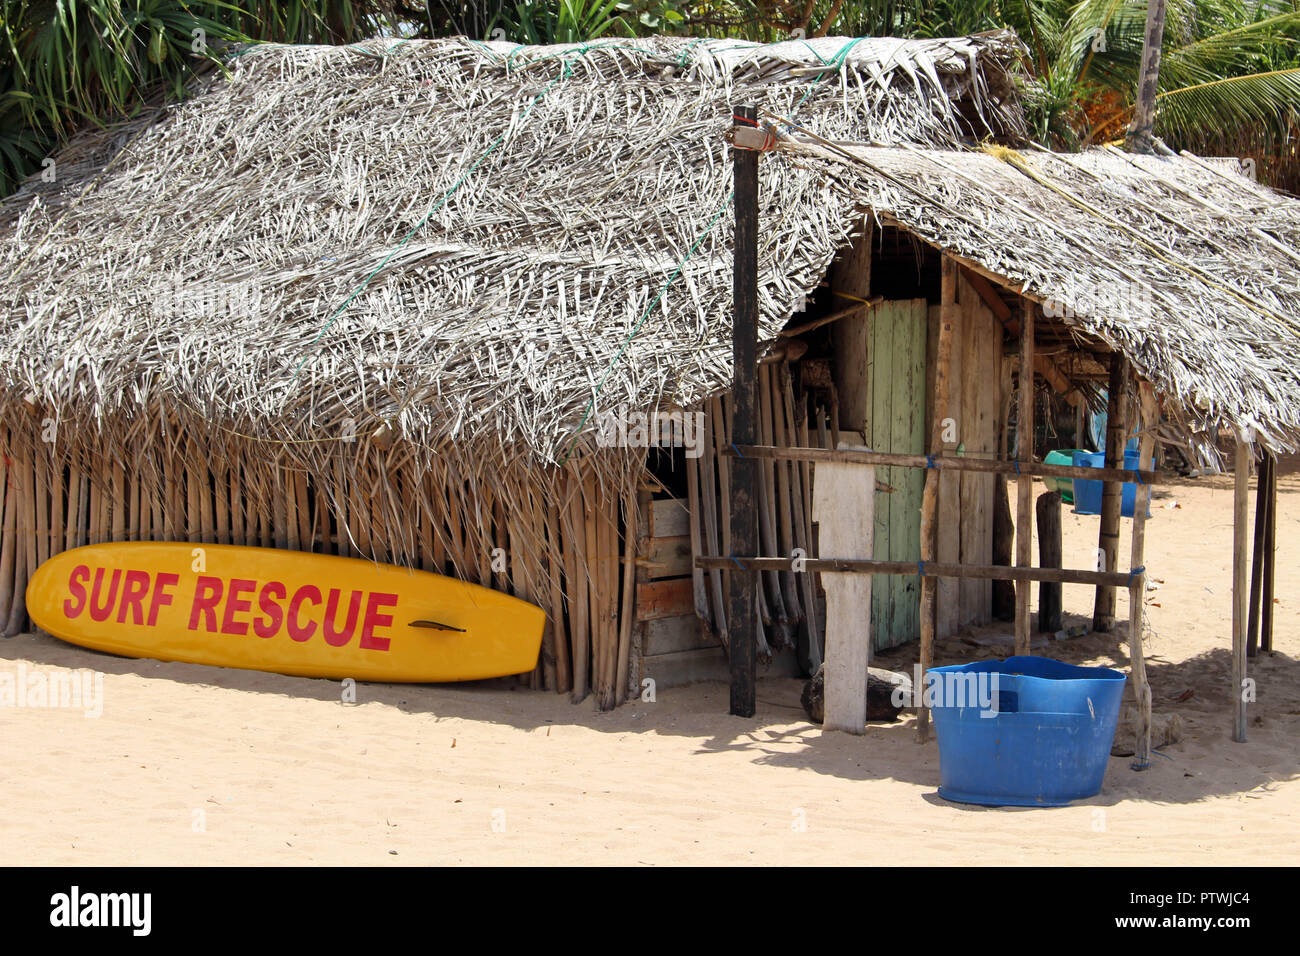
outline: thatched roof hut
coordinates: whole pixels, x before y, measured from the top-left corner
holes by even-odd
[[[473,466],[525,456],[533,464],[560,460],[607,368],[601,401],[688,405],[729,380],[726,315],[730,292],[727,146],[721,137],[732,100],[743,97],[800,117],[833,139],[955,147],[962,139],[1020,132],[1005,57],[1014,52],[1013,39],[1001,36],[942,41],[824,40],[763,46],[727,41],[611,41],[578,47],[528,48],[460,41],[374,41],[349,47],[256,46],[236,56],[202,96],[131,126],[85,136],[60,157],[56,184],[34,183],[6,205],[3,264],[12,292],[5,321],[5,395],[51,407],[65,423],[102,428],[117,414],[152,414],[162,405],[229,429],[287,441],[325,439],[349,423],[366,432],[386,423],[414,445],[449,449]],[[855,222],[851,201],[837,200],[819,171],[790,165],[771,184],[764,280],[764,332],[773,337],[801,299],[815,287]]]
[[[236,51],[192,99],[111,129],[84,133],[57,159],[54,182],[35,179],[0,209],[0,259],[9,292],[0,316],[0,413],[14,467],[37,472],[27,488],[9,481],[0,584],[11,630],[22,624],[21,584],[43,556],[87,540],[121,537],[185,537],[334,550],[453,572],[514,590],[552,610],[553,623],[534,682],[585,693],[588,671],[605,707],[626,688],[637,519],[645,523],[645,449],[598,448],[593,413],[625,405],[640,410],[698,408],[730,384],[731,223],[728,129],[734,104],[756,104],[779,132],[778,156],[763,165],[759,288],[761,338],[775,343],[787,324],[830,311],[818,287],[869,220],[911,233],[1016,291],[1062,308],[1067,329],[1094,350],[1121,349],[1165,395],[1186,441],[1204,454],[1218,425],[1249,426],[1275,450],[1300,444],[1296,255],[1300,205],[1188,159],[1052,155],[1026,148],[1014,68],[1022,49],[1012,34],[918,41],[830,38],[762,46],[734,41],[657,39],[532,48],[465,41],[372,41],[348,47],[258,46]],[[1135,289],[1118,314],[1098,288]],[[1082,382],[1101,373],[1085,359],[1061,372]],[[20,516],[36,510],[34,542],[22,542]],[[496,545],[511,551],[506,573],[487,560]]]

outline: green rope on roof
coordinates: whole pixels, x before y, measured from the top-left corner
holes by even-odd
[[[438,200],[420,220],[406,234],[394,249],[387,254],[375,269],[371,271],[334,312],[308,346],[308,350],[315,349],[325,335],[347,308],[374,278],[426,223],[449,199],[484,161],[502,145],[508,133],[503,132],[493,142]],[[555,84],[571,75],[572,59],[565,63],[564,70],[547,84],[533,99],[523,111],[519,119],[526,117],[537,103],[541,101]],[[296,380],[311,355],[303,356],[290,381]]]
[[[864,38],[860,37],[851,40],[845,44],[829,62],[822,61],[828,67],[816,76],[794,108],[796,112],[814,91],[821,80],[832,68],[837,69],[844,63],[850,50]]]
[[[573,438],[560,464],[566,463],[573,453],[582,431],[594,408],[596,401],[613,369],[621,359],[643,323],[681,272],[702,241],[712,230],[734,197],[733,191],[694,243],[637,322],[604,372],[591,399],[588,403],[581,420],[573,433]],[[862,38],[855,38],[845,44],[813,81],[808,90],[796,105],[795,110],[806,100],[823,76],[833,68],[838,68],[845,60],[849,52]]]
[[[670,286],[678,277],[703,240],[712,230],[723,214],[734,195],[734,190],[724,202],[706,227],[695,240],[684,257],[639,318],[614,357],[609,363],[598,384],[595,392],[587,405],[581,420],[573,434],[573,439],[560,464],[562,465],[570,458],[585,425],[594,409],[595,403],[611,372],[618,363],[642,325],[660,301]]]

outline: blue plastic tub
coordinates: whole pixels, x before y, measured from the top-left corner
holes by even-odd
[[[1075,513],[1090,515],[1100,514],[1103,489],[1103,483],[1098,480],[1073,479]],[[1135,508],[1136,486],[1134,482],[1126,482],[1122,484],[1121,513],[1122,517],[1132,517]],[[1076,451],[1073,456],[1073,464],[1077,466],[1099,468],[1105,465],[1105,454]],[[1138,470],[1139,452],[1135,449],[1126,449],[1124,456],[1124,469]],[[1154,468],[1154,455],[1148,465],[1148,469]]]
[[[938,697],[932,709],[940,755],[940,796],[956,802],[995,806],[1061,806],[1100,792],[1115,731],[1126,677],[1114,669],[1080,667],[1045,658],[1019,656],[1000,661],[987,661],[931,669],[927,675],[939,675]],[[991,675],[997,677],[997,713],[974,699],[972,681],[980,681],[983,704],[992,701]]]

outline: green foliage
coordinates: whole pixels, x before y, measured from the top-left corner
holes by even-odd
[[[203,0],[0,0],[0,194],[7,194],[77,127],[87,122],[106,122],[132,115],[147,99],[162,92],[179,98],[194,71],[215,60],[213,51],[223,44],[253,39],[304,43],[345,42],[373,35],[392,20],[390,4],[336,0],[302,0],[298,2]]]
[[[1024,96],[1033,135],[1059,148],[1073,148],[1113,136],[1126,121],[1140,69],[1147,0],[426,0],[0,0],[0,193],[7,194],[79,125],[129,116],[161,91],[179,97],[196,70],[212,62],[221,44],[254,40],[300,43],[345,43],[376,35],[443,36],[458,34],[528,43],[560,43],[664,33],[770,40],[828,35],[921,37],[968,34],[1009,25],[1028,44]],[[1156,131],[1176,146],[1224,151],[1274,149],[1300,126],[1300,0],[1168,0]],[[195,50],[197,29],[207,47]]]

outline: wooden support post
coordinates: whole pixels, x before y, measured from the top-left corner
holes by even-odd
[[[941,265],[941,299],[935,362],[933,414],[927,452],[934,457],[942,453],[943,447],[942,435],[950,399],[953,332],[958,307],[956,301],[957,265],[950,257],[944,256]],[[939,470],[926,469],[922,503],[920,534],[921,562],[932,562],[936,560],[938,540],[936,520],[940,480]],[[927,670],[933,665],[933,647],[936,625],[936,595],[938,583],[934,577],[921,578],[919,667],[923,687]],[[922,703],[918,708],[917,732],[920,743],[928,739],[929,713],[924,704],[924,694],[918,694]],[[874,492],[874,468],[872,488]]]
[[[733,280],[734,302],[733,331],[733,393],[734,415],[732,441],[737,444],[752,444],[756,441],[757,297],[758,165],[759,153],[751,149],[733,148],[735,224]],[[729,621],[730,715],[753,717],[756,709],[756,572],[738,570],[731,572]],[[748,556],[758,554],[757,514],[758,463],[755,459],[737,458],[730,463],[730,545],[732,552]],[[756,127],[756,109],[748,106],[736,107],[734,125]]]
[[[1142,482],[1136,488],[1131,542],[1129,611],[1130,679],[1136,705],[1134,730],[1135,736],[1134,756],[1131,765],[1133,770],[1144,770],[1149,767],[1152,697],[1146,674],[1142,627],[1143,604],[1145,591],[1144,547],[1145,523],[1150,501],[1151,485]],[[1138,401],[1136,410],[1140,427],[1139,450],[1139,469],[1151,460],[1154,449],[1154,432],[1157,422],[1156,400],[1151,386],[1144,382],[1137,386]]]
[[[1062,568],[1061,495],[1059,491],[1050,491],[1039,496],[1036,502],[1036,514],[1039,548],[1039,566],[1046,568]],[[1039,589],[1038,631],[1053,633],[1062,629],[1063,623],[1063,585],[1059,583],[1040,582]]]
[[[994,489],[993,542],[992,563],[1011,567],[1014,553],[1014,524],[1010,510],[1007,479],[1002,475],[996,475]],[[1015,587],[1010,581],[993,581],[991,614],[995,620],[1014,620],[1015,610]]]
[[[1273,652],[1273,630],[1274,576],[1276,557],[1277,487],[1276,459],[1271,453],[1265,452],[1265,460],[1268,466],[1268,518],[1266,526],[1264,576],[1263,580],[1260,647],[1265,651]]]
[[[1034,441],[1034,350],[1035,304],[1027,298],[1022,300],[1021,345],[1019,376],[1019,408],[1017,428],[1018,459],[1022,464],[1032,462]],[[1033,477],[1022,472],[1017,479],[1017,519],[1016,526],[1017,564],[1024,568],[1032,564]],[[1030,595],[1032,583],[1026,579],[1016,584],[1015,650],[1017,655],[1030,655]]]
[[[1122,467],[1125,438],[1125,392],[1128,380],[1128,362],[1123,354],[1117,351],[1112,353],[1109,374],[1105,464],[1107,468]],[[1110,572],[1117,570],[1117,560],[1122,499],[1122,483],[1104,479],[1103,486],[1098,547],[1100,570]],[[1116,596],[1114,588],[1099,586],[1095,594],[1093,630],[1097,632],[1110,632],[1114,629]]]
[[[871,643],[871,574],[827,573],[822,576],[826,597],[826,633],[824,675],[824,710],[823,729],[859,734],[865,733],[867,682]],[[813,515],[820,528],[819,549],[857,558],[870,558],[873,550],[875,467],[854,464],[824,464],[818,467],[813,499]]]
[[[1238,437],[1236,448],[1234,480],[1233,616],[1232,694],[1233,704],[1233,741],[1245,743],[1247,722],[1244,684],[1247,674],[1246,637],[1248,585],[1247,566],[1248,538],[1247,526],[1248,508],[1248,484],[1252,456],[1251,443]]]
[[[1271,467],[1271,456],[1264,452],[1258,470],[1253,542],[1253,550],[1247,633],[1247,657],[1257,656],[1260,616],[1260,601],[1264,574],[1265,550],[1269,524],[1269,479]]]

